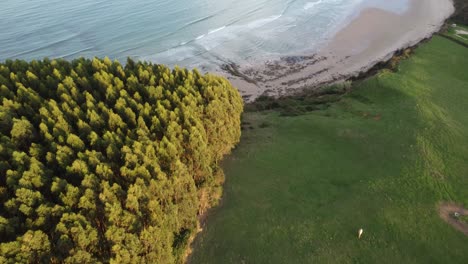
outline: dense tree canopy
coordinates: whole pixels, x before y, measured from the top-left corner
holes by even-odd
[[[239,141],[242,101],[238,92],[223,78],[178,68],[171,70],[163,66],[128,60],[125,67],[108,59],[80,59],[69,62],[63,60],[23,61],[5,61],[0,68],[0,263],[177,263],[187,245],[187,238],[197,226],[197,215],[217,200],[223,176],[217,162]]]

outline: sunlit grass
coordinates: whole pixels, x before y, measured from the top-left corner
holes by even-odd
[[[221,206],[210,215],[205,229],[196,242],[193,263],[465,263],[468,258],[468,238],[441,220],[437,212],[438,201],[451,201],[468,206],[468,59],[468,49],[440,37],[436,37],[419,48],[409,60],[403,62],[396,73],[387,71],[354,86],[354,90],[326,109],[303,113],[298,116],[285,116],[277,111],[246,113],[244,119],[253,129],[244,130],[241,144],[225,164],[226,180],[224,199]],[[359,228],[365,229],[362,239],[356,238]]]

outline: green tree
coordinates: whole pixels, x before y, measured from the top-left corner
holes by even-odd
[[[16,144],[23,147],[28,145],[28,144],[32,142],[34,135],[34,128],[30,122],[30,121],[24,118],[22,119],[18,119],[14,118],[13,121],[13,125],[10,134],[11,134],[11,138],[15,144]]]
[[[238,92],[223,78],[178,68],[171,70],[165,66],[129,60],[125,66],[106,58],[102,60],[81,58],[70,62],[60,59],[25,62],[8,60],[0,64],[0,166],[0,213],[0,263],[167,263],[182,262],[188,239],[197,226],[197,215],[216,203],[223,175],[218,163],[239,140],[242,100]]]

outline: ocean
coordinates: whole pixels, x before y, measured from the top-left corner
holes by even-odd
[[[225,63],[253,63],[286,55],[312,52],[324,44],[344,25],[363,8],[372,6],[385,8],[397,12],[404,12],[408,5],[408,0],[396,0],[392,1],[380,0],[141,0],[137,1],[117,0],[2,0],[0,12],[0,62],[9,59],[23,59],[28,60],[48,58],[105,57],[125,61],[128,56],[138,60],[146,60],[171,66],[198,67],[211,69]]]

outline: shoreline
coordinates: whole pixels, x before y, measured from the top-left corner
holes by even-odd
[[[246,102],[251,102],[261,95],[276,97],[295,94],[307,89],[312,89],[329,84],[345,81],[364,74],[376,65],[389,60],[399,51],[415,46],[439,31],[447,19],[454,13],[454,6],[452,0],[410,0],[410,7],[406,12],[399,14],[376,8],[365,8],[346,25],[341,28],[328,43],[314,54],[309,54],[293,56],[285,56],[273,61],[268,61],[261,65],[249,67],[232,63],[224,65],[221,74],[228,78],[240,92]]]

